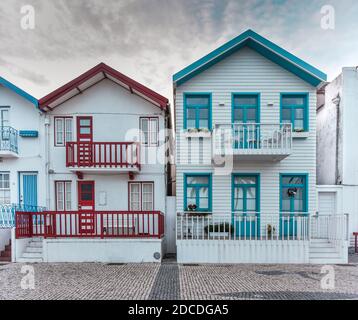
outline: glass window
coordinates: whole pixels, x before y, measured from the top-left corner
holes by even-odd
[[[10,191],[10,173],[8,172],[0,172],[0,204],[5,205],[7,205],[11,204]]]
[[[211,129],[210,119],[211,107],[211,102],[210,95],[186,95],[184,103],[185,108],[184,112],[185,118],[185,129],[189,129],[193,128],[200,129]]]
[[[61,211],[71,211],[71,198],[72,200],[71,191],[71,182],[69,181],[56,181],[55,183],[56,197],[56,210]]]
[[[129,200],[129,209],[133,211],[154,211],[154,182],[134,182],[129,184],[129,193],[130,191]]]
[[[73,133],[72,122],[73,122],[72,118],[64,118],[56,117],[55,120],[55,146],[65,146],[67,142],[69,142],[73,141]]]
[[[299,132],[303,131],[307,131],[308,127],[308,109],[307,111],[308,106],[307,95],[282,95],[281,114],[281,119],[282,123],[291,123],[293,131]]]
[[[186,211],[211,211],[211,177],[207,173],[202,175],[185,175],[185,201],[184,206]]]
[[[307,199],[306,193],[307,183],[305,175],[283,175],[281,178],[281,210],[284,212],[289,212],[293,213],[302,212],[307,212]]]
[[[257,176],[234,175],[233,182],[233,194],[232,192],[233,200],[233,211],[245,213],[250,212],[258,212],[258,205],[259,201],[258,196],[258,180]]]
[[[151,146],[158,146],[159,140],[158,134],[159,128],[159,118],[155,117],[156,118],[148,117],[144,117],[140,119],[140,123],[141,137],[142,135],[141,141],[142,145]]]

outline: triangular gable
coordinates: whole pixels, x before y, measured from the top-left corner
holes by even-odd
[[[37,99],[26,92],[10,82],[2,77],[0,77],[0,85],[1,85],[6,88],[10,89],[10,90],[24,98],[37,107],[38,107],[38,101]]]
[[[133,94],[140,96],[146,100],[164,110],[168,108],[169,104],[169,100],[157,93],[105,64],[103,63],[98,64],[98,65],[61,87],[39,100],[39,105],[41,109],[45,111],[52,110],[61,104],[86,90],[106,78],[114,82],[128,90]]]
[[[327,75],[304,61],[251,30],[248,30],[238,36],[182,70],[173,76],[173,83],[179,86],[191,78],[235,52],[246,46],[256,51],[268,59],[279,65],[312,85],[316,87],[327,80]]]

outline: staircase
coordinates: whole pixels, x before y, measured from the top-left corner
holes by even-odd
[[[28,244],[25,251],[24,251],[22,255],[18,260],[17,258],[17,262],[22,263],[39,263],[43,262],[43,239],[41,238],[32,238],[30,242]]]
[[[10,240],[9,244],[5,246],[5,250],[0,252],[0,263],[5,262],[3,263],[10,262],[11,262],[11,240]]]
[[[347,258],[344,254],[340,253],[335,247],[335,246],[326,239],[311,239],[310,243],[309,252],[309,262],[313,264],[343,264],[348,263]]]

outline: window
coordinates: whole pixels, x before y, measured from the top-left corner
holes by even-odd
[[[187,211],[198,211],[211,212],[211,174],[186,174],[184,177],[184,209]]]
[[[282,94],[281,99],[281,123],[292,123],[292,128],[294,132],[299,132],[308,131],[308,94]]]
[[[129,211],[154,211],[154,182],[129,182]]]
[[[0,107],[0,129],[1,133],[0,140],[9,140],[10,128],[9,129],[10,124],[9,117],[9,107]]]
[[[184,129],[194,129],[192,128],[201,129],[211,129],[211,94],[184,94]]]
[[[306,175],[281,175],[281,211],[284,212],[296,213],[303,212],[307,212],[307,206],[308,202],[307,195],[307,179]]]
[[[11,204],[10,191],[10,173],[8,172],[0,172],[0,204],[5,205],[7,205]]]
[[[245,213],[250,212],[258,212],[259,202],[258,175],[239,175],[235,174],[233,177],[233,211]]]
[[[55,182],[56,202],[56,210],[61,211],[71,211],[71,182],[69,181],[57,181]]]
[[[158,131],[159,133],[159,118],[157,117],[143,117],[141,118],[140,119],[140,128],[142,136],[141,141],[142,145],[149,146],[158,146],[159,142]]]
[[[57,146],[61,147],[65,146],[67,142],[69,142],[73,141],[73,128],[72,122],[73,124],[73,120],[72,118],[64,117],[56,117],[55,120],[55,146]]]

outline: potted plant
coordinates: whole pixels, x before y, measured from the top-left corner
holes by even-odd
[[[188,207],[188,211],[196,211],[197,209],[197,205],[195,204],[189,204]]]
[[[225,222],[227,223],[211,224],[209,225],[204,228],[205,233],[210,236],[213,237],[227,237],[230,235],[228,234],[233,234],[234,230],[233,226],[229,223]]]
[[[275,234],[276,230],[275,226],[273,226],[270,224],[268,224],[267,227],[267,232],[268,238],[272,238]]]

